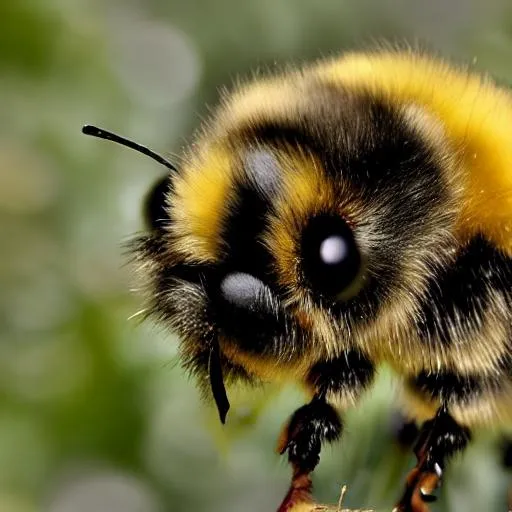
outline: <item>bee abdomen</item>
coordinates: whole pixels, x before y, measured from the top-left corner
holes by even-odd
[[[430,401],[437,401],[446,403],[461,404],[473,402],[487,395],[500,394],[505,388],[509,388],[512,381],[512,354],[508,354],[504,359],[500,360],[495,371],[491,373],[481,373],[464,374],[449,370],[434,372],[423,371],[409,379],[409,385],[419,394]]]
[[[444,267],[433,274],[421,301],[415,325],[417,335],[426,355],[421,367],[407,377],[407,387],[413,401],[427,416],[433,413],[440,403],[447,404],[457,420],[467,425],[492,424],[499,418],[509,421],[512,395],[512,259],[482,236],[477,236],[462,248],[452,264]]]
[[[495,247],[482,236],[477,236],[462,249],[452,265],[444,268],[431,277],[427,289],[420,304],[419,313],[415,323],[418,337],[433,348],[451,349],[455,345],[463,346],[478,335],[484,324],[500,322],[509,326],[512,318],[512,259]],[[494,340],[486,339],[482,343],[498,343],[496,335]],[[503,353],[503,347],[496,347],[496,352]],[[509,340],[502,339],[502,345],[510,344]],[[472,351],[478,351],[478,347],[473,346]],[[497,328],[503,327],[496,324]]]

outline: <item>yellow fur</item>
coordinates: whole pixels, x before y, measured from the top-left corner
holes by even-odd
[[[239,350],[236,344],[229,343],[229,340],[221,340],[222,352],[233,362],[240,365],[252,375],[264,382],[285,383],[290,383],[303,382],[304,377],[310,365],[310,362],[307,357],[300,361],[292,363],[276,360],[272,360],[259,356],[255,356]]]
[[[500,393],[489,391],[485,393],[478,399],[463,404],[459,403],[451,404],[450,413],[459,424],[478,429],[484,429],[493,428],[499,431],[510,431],[512,423],[512,385],[505,383]],[[412,414],[417,421],[422,422],[433,417],[440,405],[439,401],[429,401],[424,396],[420,396],[414,391],[405,387],[402,393],[402,403],[407,414]]]
[[[172,241],[175,249],[184,256],[187,261],[204,262],[214,262],[222,249],[219,245],[221,224],[226,208],[234,171],[230,153],[224,149],[218,148],[211,148],[199,161],[186,166],[175,182],[175,192],[171,206],[171,217],[173,221],[171,227]]]

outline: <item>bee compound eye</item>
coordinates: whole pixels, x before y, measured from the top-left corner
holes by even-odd
[[[169,221],[169,215],[167,211],[167,195],[170,189],[170,183],[169,176],[166,175],[155,182],[147,194],[144,201],[143,210],[145,221],[149,228],[155,231],[161,230]]]
[[[305,279],[310,287],[315,291],[323,295],[334,297],[342,293],[359,275],[361,264],[361,256],[352,231],[344,219],[336,215],[326,214],[312,217],[302,233],[301,248],[302,269]]]

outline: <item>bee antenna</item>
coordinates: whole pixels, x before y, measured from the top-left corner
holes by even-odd
[[[147,156],[148,156],[169,169],[174,172],[178,172],[176,167],[161,156],[148,148],[148,147],[141,145],[123,137],[108,131],[91,125],[84,125],[82,128],[82,133],[88,135],[111,141],[135,150]]]

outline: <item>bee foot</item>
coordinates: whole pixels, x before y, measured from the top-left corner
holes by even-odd
[[[395,510],[399,512],[429,512],[428,504],[436,500],[434,493],[440,485],[444,467],[448,459],[455,453],[464,449],[470,438],[470,433],[468,429],[457,424],[448,412],[446,406],[442,406],[438,411],[433,419],[426,422],[422,427],[415,450],[418,461],[417,465],[409,474],[406,481],[406,488],[401,500]]]
[[[309,403],[296,410],[285,428],[278,444],[278,452],[282,454],[288,451],[288,458],[290,462],[300,473],[311,473],[319,463],[321,446],[324,441],[332,442],[340,436],[342,429],[342,422],[334,408],[323,399],[315,398]]]
[[[440,479],[436,473],[426,472],[421,472],[416,466],[409,474],[407,478],[406,489],[400,502],[395,508],[393,512],[429,512],[430,510],[428,503],[432,503],[437,499],[434,494],[435,490],[439,487]]]
[[[435,473],[428,473],[421,474],[417,486],[419,490],[419,494],[422,500],[426,503],[431,503],[437,500],[437,498],[434,493],[440,484],[440,476]]]

